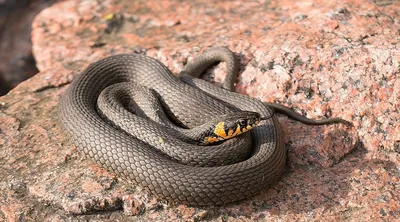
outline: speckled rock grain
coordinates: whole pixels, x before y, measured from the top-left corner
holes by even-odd
[[[0,177],[0,220],[17,221],[65,221],[73,219],[140,221],[173,221],[177,220],[246,221],[262,220],[275,221],[336,221],[340,220],[363,221],[390,221],[400,218],[399,178],[400,148],[400,90],[399,1],[340,1],[316,0],[312,1],[257,1],[244,3],[240,1],[221,2],[207,1],[200,3],[176,1],[69,1],[58,3],[40,13],[33,22],[33,50],[40,73],[23,83],[0,99],[0,174],[5,176]],[[242,65],[235,91],[266,101],[284,104],[311,118],[341,117],[353,123],[354,127],[339,125],[313,127],[304,125],[280,116],[279,120],[283,126],[289,158],[288,170],[282,179],[270,189],[251,199],[222,207],[196,208],[162,202],[84,158],[67,139],[57,120],[57,105],[59,97],[72,79],[90,63],[109,55],[120,53],[144,53],[163,62],[175,73],[179,72],[187,61],[211,46],[226,46],[236,53]],[[212,70],[213,80],[218,82],[224,77],[223,65]]]

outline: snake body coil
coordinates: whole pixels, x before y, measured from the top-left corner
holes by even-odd
[[[101,117],[97,110],[97,100],[102,91],[111,85],[123,82],[130,82],[154,90],[159,96],[160,103],[170,118],[180,126],[195,127],[216,116],[233,112],[237,109],[256,112],[264,116],[271,116],[271,111],[263,103],[250,97],[226,90],[232,88],[236,73],[229,74],[222,88],[197,78],[209,65],[221,60],[226,62],[230,72],[236,72],[238,66],[232,53],[224,48],[216,48],[208,51],[186,66],[180,77],[175,76],[161,63],[147,56],[136,54],[111,56],[93,63],[75,79],[61,99],[60,108],[60,119],[65,129],[71,136],[79,150],[96,162],[155,194],[160,198],[190,205],[220,205],[244,199],[256,195],[279,179],[285,168],[286,154],[279,124],[275,116],[262,122],[249,132],[222,143],[234,145],[244,141],[251,149],[250,157],[235,163],[225,163],[220,166],[206,164],[195,165],[187,164],[163,154],[159,150],[168,149],[168,137],[162,139],[154,138],[148,143],[117,128]],[[150,133],[145,122],[138,124],[133,123],[137,133],[142,133],[144,137]],[[115,117],[123,122],[125,117],[116,115]],[[186,155],[196,155],[182,152],[184,161]],[[155,145],[162,148],[155,149]]]

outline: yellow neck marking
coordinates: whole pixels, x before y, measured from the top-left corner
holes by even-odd
[[[218,138],[214,137],[205,137],[204,143],[207,144],[209,144],[219,141]]]
[[[235,130],[235,132],[233,129],[229,129],[228,133],[227,134],[224,128],[224,122],[219,122],[216,127],[214,131],[215,134],[224,139],[228,139],[240,134],[246,131],[244,129],[243,132],[238,124],[237,128]]]
[[[214,131],[214,133],[220,137],[224,138],[224,139],[228,136],[225,131],[224,126],[224,122],[219,122],[216,127]]]

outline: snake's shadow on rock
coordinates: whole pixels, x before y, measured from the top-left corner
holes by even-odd
[[[317,165],[297,164],[291,164],[290,159],[287,161],[286,171],[280,180],[264,191],[260,194],[252,198],[225,206],[210,208],[211,212],[207,219],[215,219],[222,215],[228,215],[234,217],[256,215],[261,219],[267,219],[269,215],[274,215],[283,216],[289,214],[303,214],[310,215],[310,219],[314,213],[320,213],[329,212],[331,208],[343,207],[343,203],[348,203],[349,196],[358,195],[354,187],[363,186],[362,182],[360,178],[369,176],[368,172],[374,171],[382,168],[395,172],[397,166],[392,162],[375,159],[366,158],[367,151],[362,142],[359,142],[354,149],[337,163],[330,167],[323,168]],[[314,127],[312,126],[303,126],[306,127]],[[343,208],[349,209],[348,206]],[[288,153],[292,151],[288,150]]]
[[[355,151],[354,151],[339,163],[332,167],[324,169],[315,165],[291,167],[287,166],[286,171],[279,182],[273,184],[271,188],[267,189],[260,194],[250,199],[223,206],[207,208],[210,211],[206,220],[214,220],[218,218],[222,215],[236,217],[244,216],[245,217],[258,215],[258,219],[267,219],[269,215],[276,215],[281,216],[294,213],[297,214],[315,212],[329,212],[329,209],[341,206],[341,202],[347,199],[351,185],[350,183],[361,183],[356,179],[352,179],[352,175],[355,170],[370,168],[378,168],[382,166],[395,169],[395,163],[388,161],[376,161],[363,159],[367,152],[360,143]]]

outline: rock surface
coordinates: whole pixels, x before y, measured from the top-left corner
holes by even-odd
[[[60,221],[79,219],[108,221],[167,220],[252,221],[256,220],[281,221],[334,221],[341,220],[364,221],[388,221],[400,218],[400,112],[399,91],[400,87],[399,2],[354,0],[340,1],[258,1],[246,3],[239,1],[226,2],[204,1],[200,3],[177,1],[123,1],[69,1],[58,3],[40,13],[33,22],[33,51],[40,73],[21,84],[7,95],[0,98],[0,212],[0,220],[13,221]],[[59,98],[73,78],[90,63],[109,55],[120,53],[144,53],[162,61],[175,73],[179,72],[187,61],[211,46],[226,46],[236,53],[240,60],[242,67],[235,91],[266,101],[284,104],[312,118],[341,117],[353,123],[354,128],[339,124],[327,126],[307,126],[280,116],[289,157],[289,167],[281,181],[254,198],[222,207],[195,208],[160,201],[88,160],[69,142],[57,119],[57,105]],[[224,70],[223,64],[212,71],[216,83],[223,78]]]

